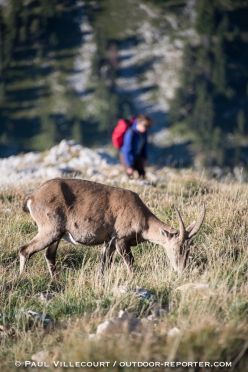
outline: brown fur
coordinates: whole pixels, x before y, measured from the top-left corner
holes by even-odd
[[[64,179],[56,178],[46,182],[36,189],[33,194],[28,197],[22,210],[29,212],[37,224],[39,232],[33,240],[20,248],[21,273],[26,265],[29,257],[41,250],[46,249],[45,254],[51,275],[55,269],[55,260],[57,247],[61,238],[71,237],[75,243],[85,245],[96,245],[110,242],[107,252],[108,260],[111,261],[112,255],[116,248],[123,257],[128,267],[132,268],[134,260],[130,247],[148,240],[164,246],[173,265],[171,254],[168,250],[172,242],[172,238],[178,236],[178,230],[172,228],[161,221],[149,210],[136,193],[128,190],[79,179]]]

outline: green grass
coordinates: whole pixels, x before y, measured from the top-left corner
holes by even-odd
[[[21,205],[29,190],[35,188],[36,184],[23,185],[1,190],[0,219],[1,252],[0,257],[0,299],[1,323],[6,332],[1,338],[0,359],[1,371],[15,371],[14,360],[31,360],[32,355],[42,350],[50,353],[53,360],[68,362],[81,361],[109,361],[111,366],[99,368],[104,371],[160,370],[154,367],[121,367],[118,362],[170,362],[231,362],[233,367],[211,367],[206,370],[247,371],[248,323],[248,298],[247,269],[248,265],[247,242],[247,185],[221,184],[190,172],[174,172],[174,176],[166,181],[166,186],[143,188],[135,184],[123,185],[139,193],[144,201],[157,216],[173,227],[178,227],[178,221],[172,205],[177,205],[187,226],[198,217],[203,200],[206,205],[206,217],[202,227],[195,240],[196,244],[187,270],[180,276],[171,269],[163,248],[148,242],[133,248],[135,260],[135,275],[130,277],[122,260],[117,255],[113,266],[100,281],[98,277],[102,247],[75,247],[65,242],[60,243],[57,259],[57,276],[51,280],[42,251],[30,259],[27,272],[20,278],[18,248],[35,236],[37,229],[30,216],[22,212]],[[131,292],[118,296],[113,292],[117,285],[127,285],[131,290],[140,285],[155,295],[159,307],[170,309],[168,315],[160,320],[153,332],[142,339],[134,339],[128,335],[103,337],[99,339],[90,340],[88,335],[95,332],[98,324],[109,317],[117,315],[119,310],[124,308],[133,315],[145,320],[153,305],[150,301],[137,298]],[[22,315],[27,310],[38,311],[51,317],[54,321],[52,327],[45,328]],[[175,290],[180,286],[188,283],[202,283],[210,285],[208,290]],[[36,294],[43,291],[55,295],[49,303],[43,303],[37,299]],[[181,331],[177,336],[169,338],[167,332],[175,326]],[[48,359],[50,366],[46,371],[63,371],[63,367],[54,368]],[[176,371],[184,371],[188,368],[178,367]],[[204,370],[192,366],[191,371]],[[22,365],[17,371],[27,371]]]

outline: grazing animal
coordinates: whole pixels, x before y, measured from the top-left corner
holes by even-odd
[[[29,258],[35,253],[45,249],[45,257],[52,277],[54,273],[57,247],[62,238],[76,245],[97,245],[105,243],[104,253],[102,263],[102,271],[103,273],[106,258],[109,266],[112,261],[115,248],[123,258],[129,270],[132,271],[134,260],[130,247],[135,246],[142,242],[148,241],[162,245],[167,253],[171,264],[176,271],[182,272],[186,267],[193,238],[201,227],[205,214],[205,205],[199,219],[186,228],[177,209],[175,208],[179,223],[179,230],[172,228],[161,221],[150,211],[137,194],[129,190],[84,180],[55,178],[44,183],[36,189],[32,195],[28,196],[24,205],[23,210],[30,213],[38,226],[38,234],[28,243],[20,247],[20,273],[22,273],[27,264]]]

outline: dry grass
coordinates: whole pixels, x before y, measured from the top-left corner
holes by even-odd
[[[189,267],[183,275],[179,276],[169,266],[163,248],[149,243],[133,248],[135,259],[135,275],[129,278],[123,261],[116,256],[114,266],[106,274],[103,281],[99,281],[97,274],[100,267],[101,247],[74,247],[64,242],[60,243],[57,265],[58,274],[54,281],[50,279],[42,252],[37,254],[30,260],[27,273],[20,279],[18,275],[19,265],[18,248],[36,234],[36,227],[29,215],[23,213],[21,207],[25,196],[36,187],[35,183],[23,184],[0,190],[0,233],[1,239],[0,268],[1,278],[0,305],[2,329],[0,363],[2,371],[15,371],[14,361],[31,360],[31,356],[41,350],[50,351],[47,362],[51,366],[43,370],[64,371],[62,366],[53,368],[49,358],[59,361],[70,362],[81,361],[110,362],[109,366],[98,368],[103,371],[116,370],[159,370],[163,368],[121,367],[118,362],[167,362],[171,361],[210,362],[232,362],[232,368],[211,367],[204,370],[224,370],[247,371],[248,325],[248,293],[247,272],[248,260],[247,237],[248,191],[246,185],[221,184],[189,172],[174,172],[171,177],[167,176],[166,183],[155,187],[142,187],[136,184],[122,185],[136,191],[155,214],[171,226],[177,227],[178,223],[172,204],[178,205],[186,225],[192,222],[200,212],[202,201],[206,203],[207,214],[203,225],[195,240],[196,244]],[[125,294],[118,297],[113,294],[113,287],[126,284],[131,288],[142,286],[154,294],[160,307],[169,308],[169,314],[156,325],[154,333],[146,335],[143,339],[134,339],[127,335],[90,340],[87,335],[95,332],[98,324],[108,317],[116,315],[120,309],[126,308],[128,312],[143,319],[150,313],[152,305],[148,300],[141,300],[131,294]],[[54,321],[53,327],[46,329],[23,318],[20,313],[29,309],[49,314]],[[203,283],[209,285],[209,289],[178,291],[177,287],[188,283]],[[39,302],[34,295],[43,291],[52,292],[56,296],[48,303]],[[177,336],[169,338],[166,333],[173,327],[178,327],[180,332]],[[176,371],[188,370],[179,366]],[[205,368],[191,367],[191,371]],[[17,371],[28,370],[22,366]]]

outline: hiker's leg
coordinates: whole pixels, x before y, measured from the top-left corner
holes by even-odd
[[[145,159],[143,158],[139,155],[138,155],[135,161],[134,165],[134,169],[138,171],[140,179],[141,178],[145,178],[145,168],[144,170]]]

